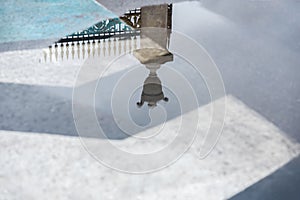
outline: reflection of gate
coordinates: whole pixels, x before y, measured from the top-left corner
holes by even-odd
[[[140,37],[141,33],[140,29],[143,23],[141,21],[141,9],[139,8],[127,12],[119,18],[107,19],[100,22],[82,31],[79,31],[62,38],[49,47],[49,49],[44,51],[44,59],[45,61],[49,60],[51,62],[53,57],[57,60],[64,60],[64,58],[68,59],[69,57],[83,59],[87,56],[104,56],[102,57],[120,55],[125,52],[140,48]],[[166,28],[171,29],[172,23],[172,3],[167,8],[167,24]]]
[[[108,19],[100,22],[87,29],[82,31],[76,32],[63,38],[58,41],[58,43],[62,43],[80,41],[97,40],[104,39],[108,38],[112,36],[126,37],[130,35],[131,36],[139,34],[139,31],[134,29],[127,25],[118,18],[113,18],[115,19]]]
[[[135,9],[129,11],[119,18],[108,19],[101,21],[85,30],[76,32],[65,37],[59,40],[57,43],[62,43],[79,41],[98,40],[102,39],[106,39],[112,36],[119,37],[124,37],[135,36],[139,34],[139,32],[138,28],[140,27],[139,23],[140,15],[140,9]]]
[[[119,18],[107,19],[100,22],[85,30],[76,32],[65,37],[64,37],[55,43],[64,43],[82,41],[97,40],[106,39],[113,36],[120,38],[125,37],[135,36],[139,35],[139,29],[141,26],[141,9],[137,8],[129,11]],[[172,4],[168,4],[168,24],[167,28],[171,30],[172,22]]]

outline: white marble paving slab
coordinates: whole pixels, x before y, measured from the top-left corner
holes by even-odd
[[[82,147],[79,138],[73,137],[24,132],[0,131],[0,199],[108,199],[226,199],[268,175],[288,162],[300,153],[299,144],[289,140],[279,129],[232,96],[227,96],[227,115],[222,136],[213,152],[205,160],[199,160],[196,153],[197,145],[193,146],[181,159],[171,166],[155,173],[143,175],[133,175],[117,172],[101,165],[92,158]],[[203,113],[209,113],[209,104],[198,109]],[[120,146],[129,142],[131,138],[119,141]]]

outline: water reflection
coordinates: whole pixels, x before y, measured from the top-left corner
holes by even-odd
[[[181,115],[197,108],[199,103],[203,104],[209,102],[209,95],[204,81],[199,73],[187,61],[172,53],[170,49],[172,45],[172,5],[165,4],[161,5],[148,6],[129,12],[121,17],[123,25],[113,25],[109,19],[101,29],[103,33],[96,35],[90,35],[92,40],[78,42],[85,43],[84,48],[93,45],[93,39],[97,38],[99,42],[95,42],[95,49],[100,47],[101,55],[92,57],[86,49],[80,54],[88,56],[83,65],[76,86],[76,93],[80,106],[77,120],[83,120],[84,128],[84,137],[96,137],[103,138],[92,124],[93,119],[81,113],[95,113],[98,123],[108,139],[124,139],[139,133],[139,136],[147,137],[162,130],[167,121],[174,131],[168,132],[168,138],[172,140],[176,135],[176,131],[180,129]],[[82,32],[91,34],[92,29]],[[74,40],[75,36],[73,34],[70,39]],[[97,31],[101,30],[99,24]],[[196,88],[191,88],[192,84]],[[112,21],[119,22],[117,19]]]
[[[72,60],[91,59],[97,56],[105,60],[116,57],[125,53],[133,54],[134,57],[149,70],[149,74],[144,82],[143,89],[140,100],[137,104],[140,108],[146,101],[149,107],[155,107],[160,100],[168,102],[168,98],[164,94],[162,84],[157,72],[163,64],[173,61],[173,54],[168,51],[169,44],[172,25],[172,4],[163,4],[161,5],[147,6],[131,10],[118,18],[108,19],[102,21],[85,30],[76,32],[65,37],[56,42],[52,45],[50,45],[48,50],[44,52],[44,61],[56,61],[65,62],[72,58]],[[157,28],[159,29],[147,29],[148,27]]]
[[[143,89],[140,102],[136,102],[139,107],[143,106],[144,102],[148,102],[148,106],[150,107],[157,106],[157,102],[161,100],[163,100],[167,103],[169,99],[166,97],[164,95],[162,88],[161,81],[157,75],[156,71],[160,68],[160,65],[155,63],[151,63],[145,66],[150,70],[150,72],[148,76],[144,82]]]
[[[157,75],[157,71],[161,66],[167,62],[173,61],[173,54],[168,51],[168,44],[170,37],[171,22],[172,16],[172,5],[163,4],[163,5],[142,7],[141,9],[140,20],[139,24],[142,29],[140,33],[142,39],[140,45],[141,49],[134,50],[133,55],[149,70],[149,74],[144,82],[143,89],[141,96],[141,100],[136,104],[140,107],[143,106],[144,102],[147,102],[149,107],[157,106],[157,102],[161,100],[168,102],[168,98],[164,96],[162,88],[161,81]],[[147,29],[147,27],[154,27],[160,29]]]
[[[140,30],[141,27],[162,27],[171,29],[172,23],[172,4],[163,4],[165,5],[153,6],[148,6],[131,10],[118,18],[113,18],[104,20],[84,30],[75,32],[62,38],[47,48],[49,49],[44,49],[44,55],[43,62],[65,62],[72,58],[71,61],[76,61],[84,59],[89,59],[97,57],[113,57],[121,55],[124,53],[140,48],[140,41],[141,37]],[[161,43],[163,41],[156,41],[157,43]],[[146,14],[151,13],[153,14]]]

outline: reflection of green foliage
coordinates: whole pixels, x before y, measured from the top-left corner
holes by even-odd
[[[82,31],[76,32],[68,36],[77,36],[95,34],[99,34],[116,32],[129,31],[133,29],[131,27],[127,25],[118,18],[112,18],[114,19],[110,19],[104,20],[92,26],[87,29]]]

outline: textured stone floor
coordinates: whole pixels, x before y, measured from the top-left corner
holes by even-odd
[[[15,48],[11,43],[1,44],[0,51],[0,183],[0,199],[150,199],[229,199],[251,199],[255,198],[270,199],[284,199],[288,193],[293,194],[289,199],[298,199],[297,188],[299,162],[295,162],[299,157],[300,106],[299,55],[299,3],[294,1],[279,2],[275,1],[240,1],[232,0],[224,2],[204,0],[200,2],[180,2],[174,4],[173,28],[193,38],[207,50],[219,68],[225,83],[227,103],[227,114],[223,133],[214,151],[205,160],[199,160],[196,153],[198,147],[196,142],[192,147],[180,160],[168,168],[152,174],[140,175],[132,175],[116,172],[98,163],[85,151],[76,135],[71,109],[72,88],[78,71],[84,61],[73,62],[69,61],[48,63],[43,62],[43,50],[52,39],[49,35],[38,40],[13,43],[21,48]],[[63,32],[54,32],[57,37],[94,23],[104,16],[92,15],[100,9],[89,4],[82,9],[92,8],[92,12],[75,25],[71,23]],[[150,3],[144,1],[98,1],[116,14],[122,14],[125,10]],[[209,104],[200,106],[199,111],[209,116]],[[124,140],[115,141],[118,145],[123,146],[131,142],[130,137]],[[273,193],[274,188],[281,193]],[[151,3],[166,2],[158,0]],[[81,2],[75,1],[73,6]],[[61,23],[69,23],[67,19]],[[292,173],[294,178],[289,177]]]
[[[230,197],[268,175],[292,159],[300,153],[299,145],[288,140],[281,131],[258,114],[233,97],[227,96],[227,115],[223,133],[218,144],[209,157],[203,160],[198,159],[196,151],[198,147],[196,142],[192,147],[181,159],[169,167],[155,173],[143,175],[131,175],[118,172],[101,165],[88,154],[82,146],[78,137],[73,137],[54,135],[23,132],[5,131],[0,131],[1,160],[0,164],[1,168],[0,176],[1,192],[1,199],[88,199],[197,199],[225,199]],[[209,114],[209,106],[200,107],[200,112]],[[118,142],[121,147],[132,139],[129,138]]]

